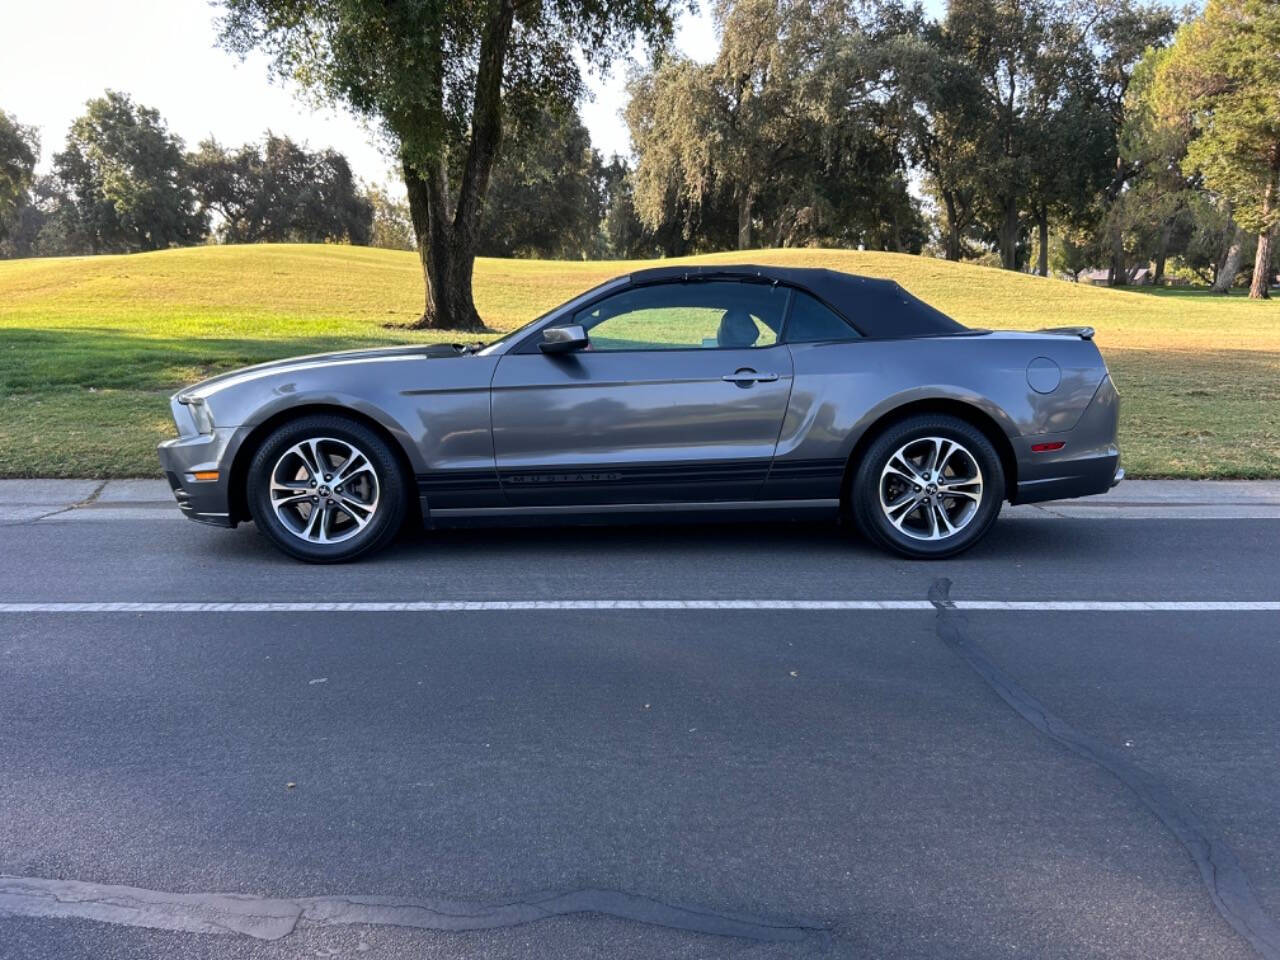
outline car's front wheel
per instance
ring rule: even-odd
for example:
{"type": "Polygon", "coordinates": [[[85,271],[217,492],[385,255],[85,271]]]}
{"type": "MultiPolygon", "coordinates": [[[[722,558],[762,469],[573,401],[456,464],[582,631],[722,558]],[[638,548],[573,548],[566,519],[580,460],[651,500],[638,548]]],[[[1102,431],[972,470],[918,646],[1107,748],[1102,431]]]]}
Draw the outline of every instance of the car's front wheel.
{"type": "Polygon", "coordinates": [[[337,415],[310,415],[285,423],[273,431],[258,448],[247,471],[247,502],[255,524],[277,547],[295,558],[316,563],[344,562],[387,544],[399,530],[405,514],[406,488],[399,462],[387,443],[365,424],[337,415]]]}
{"type": "Polygon", "coordinates": [[[1000,457],[985,434],[967,421],[954,416],[925,414],[910,417],[888,427],[870,444],[853,475],[850,501],[855,522],[865,537],[880,546],[911,558],[936,559],[952,556],[974,545],[992,526],[1004,500],[1005,480],[1000,457]]]}

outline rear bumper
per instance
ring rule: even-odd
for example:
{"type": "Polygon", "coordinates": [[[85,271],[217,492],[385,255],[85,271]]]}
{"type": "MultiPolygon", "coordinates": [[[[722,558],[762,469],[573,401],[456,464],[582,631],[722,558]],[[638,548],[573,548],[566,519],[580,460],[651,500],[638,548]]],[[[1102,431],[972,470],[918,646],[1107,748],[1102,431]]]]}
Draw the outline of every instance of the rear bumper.
{"type": "Polygon", "coordinates": [[[1011,502],[1021,504],[1082,497],[1105,493],[1118,484],[1124,477],[1124,470],[1119,465],[1119,450],[1112,453],[1086,459],[1078,459],[1062,466],[1070,471],[1060,475],[1032,480],[1021,480],[1017,483],[1015,496],[1011,502]]]}
{"type": "Polygon", "coordinates": [[[224,457],[231,439],[232,430],[216,430],[211,434],[187,435],[159,443],[157,451],[164,472],[180,509],[188,518],[198,522],[227,527],[234,527],[236,522],[230,511],[229,485],[230,458],[224,457]],[[196,480],[194,473],[217,470],[219,479],[211,481],[196,480]]]}
{"type": "Polygon", "coordinates": [[[1011,503],[1030,503],[1102,494],[1116,486],[1124,477],[1116,437],[1118,421],[1119,397],[1108,375],[1102,381],[1089,405],[1073,429],[1064,433],[1018,437],[1014,442],[1018,463],[1018,479],[1011,503]],[[1032,445],[1059,441],[1064,444],[1060,450],[1049,453],[1036,453],[1031,450],[1032,445]]]}

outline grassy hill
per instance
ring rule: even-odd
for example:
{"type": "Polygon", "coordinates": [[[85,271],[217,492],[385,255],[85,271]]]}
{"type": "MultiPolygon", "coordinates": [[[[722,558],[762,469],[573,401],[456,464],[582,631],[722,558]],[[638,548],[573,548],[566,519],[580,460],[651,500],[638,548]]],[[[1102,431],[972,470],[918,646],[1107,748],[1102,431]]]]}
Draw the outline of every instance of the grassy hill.
{"type": "MultiPolygon", "coordinates": [[[[475,338],[404,329],[420,310],[421,280],[416,254],[340,246],[267,245],[235,247],[211,246],[137,255],[0,262],[0,476],[146,476],[158,473],[152,447],[172,432],[165,397],[177,387],[222,370],[291,354],[386,343],[475,338]]],[[[1091,324],[1122,393],[1124,453],[1131,476],[1280,477],[1280,304],[1189,292],[1115,291],[905,255],[833,250],[790,250],[716,255],[669,262],[760,262],[820,266],[893,279],[968,325],[1022,329],[1065,324],[1091,324]]],[[[637,263],[479,260],[476,269],[476,301],[485,322],[496,332],[507,331],[599,281],[634,268],[637,263]]]]}

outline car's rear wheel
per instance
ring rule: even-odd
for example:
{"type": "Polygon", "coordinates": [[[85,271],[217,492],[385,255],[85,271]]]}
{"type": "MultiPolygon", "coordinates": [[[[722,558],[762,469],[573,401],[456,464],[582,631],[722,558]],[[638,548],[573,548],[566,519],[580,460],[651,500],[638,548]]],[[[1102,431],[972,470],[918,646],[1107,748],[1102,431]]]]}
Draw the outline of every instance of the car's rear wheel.
{"type": "Polygon", "coordinates": [[[966,421],[954,416],[925,414],[910,417],[889,426],[868,447],[853,475],[850,501],[855,522],[865,537],[877,545],[911,558],[936,559],[952,556],[974,545],[992,526],[1004,500],[1005,480],[1000,457],[985,433],[966,421]]]}
{"type": "Polygon", "coordinates": [[[256,526],[286,554],[308,562],[329,563],[346,561],[386,545],[397,533],[405,516],[406,488],[399,461],[386,442],[365,424],[337,415],[309,415],[286,423],[274,430],[257,449],[248,469],[247,502],[256,526]]]}

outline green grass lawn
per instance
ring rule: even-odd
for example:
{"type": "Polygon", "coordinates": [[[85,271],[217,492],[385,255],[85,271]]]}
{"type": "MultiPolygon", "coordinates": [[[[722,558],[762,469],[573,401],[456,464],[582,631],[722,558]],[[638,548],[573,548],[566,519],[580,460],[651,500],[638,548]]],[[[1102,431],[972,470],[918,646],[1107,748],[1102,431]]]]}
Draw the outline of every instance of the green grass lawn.
{"type": "MultiPolygon", "coordinates": [[[[276,245],[244,247],[210,246],[137,255],[0,262],[0,476],[119,477],[157,475],[154,444],[172,433],[165,397],[179,386],[230,368],[299,353],[387,343],[475,339],[461,334],[419,332],[403,329],[420,311],[421,278],[415,254],[340,246],[276,245]]],[[[788,250],[694,257],[687,262],[762,262],[827,267],[893,279],[968,325],[1020,329],[1067,324],[1092,325],[1122,394],[1122,445],[1131,477],[1280,477],[1280,304],[1188,291],[1109,290],[917,257],[856,251],[788,250]]],[[[482,260],[476,264],[477,308],[495,333],[507,331],[597,282],[636,267],[636,263],[482,260]]]]}

